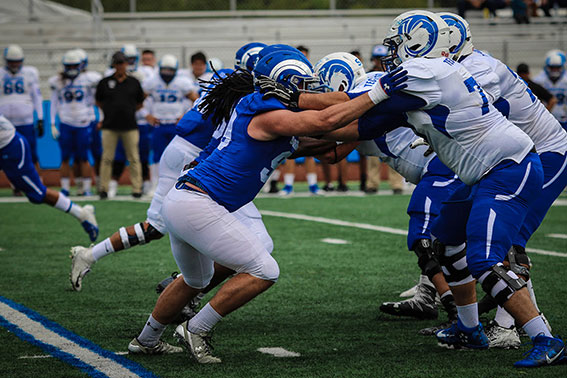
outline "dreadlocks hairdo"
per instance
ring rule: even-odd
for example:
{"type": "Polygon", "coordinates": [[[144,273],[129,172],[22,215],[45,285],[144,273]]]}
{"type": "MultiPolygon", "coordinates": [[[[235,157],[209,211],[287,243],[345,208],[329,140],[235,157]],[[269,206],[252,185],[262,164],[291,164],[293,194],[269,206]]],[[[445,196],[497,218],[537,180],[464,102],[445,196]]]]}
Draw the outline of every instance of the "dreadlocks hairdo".
{"type": "Polygon", "coordinates": [[[251,73],[245,70],[238,69],[222,78],[215,70],[213,77],[210,81],[201,81],[200,85],[207,93],[197,108],[202,112],[204,118],[212,117],[212,122],[218,127],[223,121],[228,122],[234,107],[241,98],[254,92],[253,77],[251,73]]]}

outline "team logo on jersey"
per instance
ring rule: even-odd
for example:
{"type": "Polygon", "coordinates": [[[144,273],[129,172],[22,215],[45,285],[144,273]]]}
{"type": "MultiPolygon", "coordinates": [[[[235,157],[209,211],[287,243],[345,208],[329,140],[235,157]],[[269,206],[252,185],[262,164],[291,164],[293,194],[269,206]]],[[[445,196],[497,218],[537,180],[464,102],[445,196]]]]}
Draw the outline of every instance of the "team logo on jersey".
{"type": "Polygon", "coordinates": [[[109,80],[108,82],[108,86],[110,89],[114,89],[116,86],[116,81],[114,80],[109,80]]]}

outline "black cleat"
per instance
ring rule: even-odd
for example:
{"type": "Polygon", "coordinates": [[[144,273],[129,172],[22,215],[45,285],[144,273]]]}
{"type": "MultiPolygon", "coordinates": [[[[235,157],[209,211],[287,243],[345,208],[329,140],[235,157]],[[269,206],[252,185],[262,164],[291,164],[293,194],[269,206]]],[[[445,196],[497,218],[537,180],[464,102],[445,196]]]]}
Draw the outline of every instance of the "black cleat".
{"type": "Polygon", "coordinates": [[[417,287],[417,291],[415,296],[407,300],[396,302],[385,302],[380,307],[380,311],[391,315],[412,317],[419,319],[437,319],[438,315],[438,311],[435,301],[436,292],[435,288],[421,283],[417,287]]]}

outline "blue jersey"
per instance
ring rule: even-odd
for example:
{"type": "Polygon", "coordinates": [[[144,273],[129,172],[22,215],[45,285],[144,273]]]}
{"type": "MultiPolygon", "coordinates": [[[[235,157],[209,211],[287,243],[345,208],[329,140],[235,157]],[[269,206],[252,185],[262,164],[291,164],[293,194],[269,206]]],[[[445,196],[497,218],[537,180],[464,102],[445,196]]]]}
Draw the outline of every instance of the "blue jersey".
{"type": "Polygon", "coordinates": [[[187,112],[177,124],[175,130],[176,134],[201,149],[205,148],[210,140],[215,129],[215,127],[212,121],[212,117],[205,119],[195,106],[187,112]]]}
{"type": "Polygon", "coordinates": [[[179,181],[197,180],[213,200],[225,207],[228,211],[233,212],[252,200],[256,196],[275,168],[294,152],[298,145],[298,140],[294,137],[282,137],[269,141],[259,141],[252,138],[248,135],[248,126],[254,116],[264,112],[281,109],[286,109],[284,105],[274,99],[263,100],[261,93],[253,93],[243,98],[234,109],[226,131],[222,137],[218,146],[211,155],[181,177],[179,181]]]}

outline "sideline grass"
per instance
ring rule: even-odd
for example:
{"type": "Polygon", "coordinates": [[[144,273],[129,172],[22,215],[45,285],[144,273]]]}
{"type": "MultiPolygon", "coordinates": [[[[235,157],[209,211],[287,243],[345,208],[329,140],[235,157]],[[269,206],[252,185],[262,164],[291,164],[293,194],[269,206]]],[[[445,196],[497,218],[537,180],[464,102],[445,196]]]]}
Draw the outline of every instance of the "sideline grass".
{"type": "MultiPolygon", "coordinates": [[[[527,345],[516,351],[454,352],[437,347],[434,339],[416,335],[418,329],[438,322],[395,318],[378,313],[380,302],[396,299],[399,292],[413,285],[419,276],[414,256],[406,250],[405,237],[372,231],[273,217],[263,217],[275,244],[274,256],[280,265],[281,275],[278,283],[264,294],[221,322],[214,333],[214,352],[223,359],[222,365],[198,366],[184,355],[128,357],[161,376],[222,377],[262,376],[287,377],[338,376],[446,377],[533,376],[567,376],[567,365],[527,371],[514,370],[511,365],[527,350],[527,345]],[[259,347],[278,347],[301,353],[301,357],[280,359],[256,352],[259,347]],[[319,240],[328,237],[349,240],[349,245],[333,245],[323,243],[319,240]]],[[[76,333],[112,351],[125,351],[128,343],[141,329],[157,298],[154,290],[156,283],[176,269],[167,238],[100,260],[86,278],[82,293],[71,292],[68,280],[70,265],[68,250],[72,245],[89,243],[86,236],[76,221],[48,207],[19,204],[0,204],[0,243],[2,262],[0,269],[0,294],[27,306],[76,333]]],[[[407,229],[407,217],[404,211],[410,196],[372,196],[368,197],[261,199],[255,201],[260,209],[298,213],[407,229]]],[[[565,334],[567,323],[565,312],[567,258],[533,255],[533,275],[539,302],[557,332],[565,334]]],[[[66,377],[85,376],[81,372],[54,359],[17,359],[24,355],[43,354],[40,350],[21,341],[4,329],[0,329],[0,343],[3,347],[0,359],[0,375],[19,377],[66,377]]],[[[144,219],[147,204],[132,202],[96,202],[102,239],[119,228],[144,219]]],[[[565,207],[554,207],[529,246],[567,253],[567,240],[547,238],[547,233],[565,233],[567,218],[565,207]]],[[[171,328],[166,331],[165,340],[174,342],[171,328]]]]}

